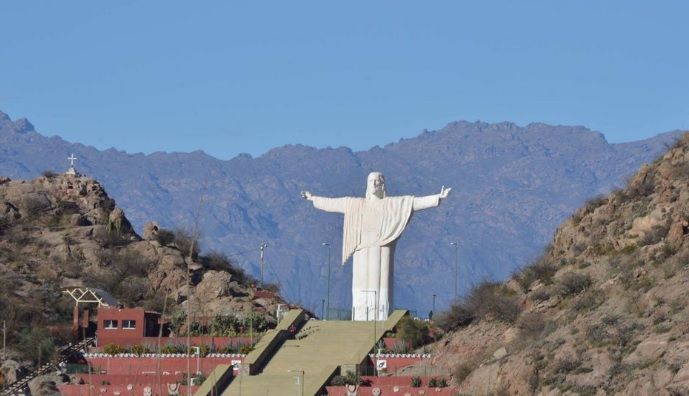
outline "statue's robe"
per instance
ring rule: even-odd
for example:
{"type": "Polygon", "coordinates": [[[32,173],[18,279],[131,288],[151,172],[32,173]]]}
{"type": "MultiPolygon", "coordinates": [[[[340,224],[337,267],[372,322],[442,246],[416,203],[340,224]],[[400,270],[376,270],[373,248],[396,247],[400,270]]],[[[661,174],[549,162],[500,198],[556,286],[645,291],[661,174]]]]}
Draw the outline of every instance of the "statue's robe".
{"type": "Polygon", "coordinates": [[[353,255],[352,308],[352,320],[386,320],[393,306],[393,283],[395,243],[406,227],[414,211],[438,206],[440,198],[438,194],[424,197],[403,196],[379,198],[374,196],[370,198],[345,197],[339,198],[311,197],[315,208],[330,212],[344,213],[344,227],[342,249],[342,265],[353,255]]]}

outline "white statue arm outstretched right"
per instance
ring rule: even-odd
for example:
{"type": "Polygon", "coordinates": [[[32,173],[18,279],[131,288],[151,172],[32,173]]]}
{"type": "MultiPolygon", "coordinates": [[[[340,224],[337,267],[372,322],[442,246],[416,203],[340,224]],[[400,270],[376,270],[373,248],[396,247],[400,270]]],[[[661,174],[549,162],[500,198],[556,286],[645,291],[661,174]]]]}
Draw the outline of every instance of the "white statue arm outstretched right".
{"type": "Polygon", "coordinates": [[[349,198],[348,197],[336,198],[330,198],[317,196],[313,194],[309,191],[302,191],[301,196],[306,200],[313,202],[314,207],[321,210],[329,212],[344,213],[346,208],[346,203],[349,198]]]}
{"type": "Polygon", "coordinates": [[[413,204],[413,210],[415,211],[422,210],[438,206],[441,200],[447,198],[452,188],[447,188],[443,185],[439,194],[435,194],[422,197],[415,197],[413,204]]]}

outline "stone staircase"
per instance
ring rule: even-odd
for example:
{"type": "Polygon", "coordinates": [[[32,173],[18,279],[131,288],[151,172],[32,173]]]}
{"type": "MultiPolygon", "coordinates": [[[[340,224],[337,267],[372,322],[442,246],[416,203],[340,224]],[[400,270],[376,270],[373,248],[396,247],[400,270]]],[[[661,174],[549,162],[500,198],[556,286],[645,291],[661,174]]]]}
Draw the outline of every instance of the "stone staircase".
{"type": "Polygon", "coordinates": [[[65,346],[59,352],[57,360],[43,364],[43,365],[36,369],[27,373],[19,378],[15,382],[8,385],[0,394],[3,396],[20,396],[28,393],[28,385],[30,381],[39,376],[44,375],[57,370],[61,363],[66,363],[71,356],[78,353],[90,346],[95,344],[95,338],[88,338],[76,344],[65,346]]]}
{"type": "Polygon", "coordinates": [[[320,394],[331,377],[337,373],[340,368],[353,369],[367,358],[368,354],[383,335],[394,327],[407,311],[396,311],[385,321],[372,322],[352,321],[324,321],[311,319],[305,322],[293,339],[286,339],[270,357],[260,371],[249,375],[241,375],[234,379],[223,395],[265,396],[270,395],[315,395],[320,394]]]}

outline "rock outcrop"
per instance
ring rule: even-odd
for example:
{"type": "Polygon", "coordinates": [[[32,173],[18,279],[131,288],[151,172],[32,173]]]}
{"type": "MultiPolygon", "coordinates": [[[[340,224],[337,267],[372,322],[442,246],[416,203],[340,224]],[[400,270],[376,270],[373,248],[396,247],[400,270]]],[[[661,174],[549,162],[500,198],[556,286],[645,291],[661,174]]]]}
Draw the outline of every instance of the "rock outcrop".
{"type": "Polygon", "coordinates": [[[556,230],[552,243],[538,261],[524,268],[504,285],[478,288],[465,300],[439,319],[440,323],[452,330],[436,348],[435,364],[451,370],[462,394],[518,394],[522,395],[599,394],[669,395],[689,394],[689,266],[689,135],[685,135],[675,146],[653,163],[642,167],[625,188],[589,202],[556,230]]]}
{"type": "MultiPolygon", "coordinates": [[[[166,239],[157,234],[163,231],[153,222],[147,229],[146,239],[142,239],[133,230],[123,210],[116,206],[98,181],[85,177],[49,174],[33,180],[4,180],[0,184],[0,285],[0,317],[8,319],[8,346],[18,346],[9,350],[9,356],[23,363],[28,363],[34,350],[28,337],[32,331],[69,326],[72,302],[60,292],[62,288],[83,286],[104,289],[116,297],[122,305],[140,306],[159,311],[166,305],[168,314],[180,309],[191,300],[196,313],[208,317],[219,315],[242,315],[253,312],[263,316],[268,323],[275,321],[272,316],[278,303],[284,302],[277,294],[266,300],[265,295],[256,296],[252,280],[222,255],[203,256],[187,234],[165,230],[166,239]]],[[[16,372],[9,360],[2,364],[2,375],[11,381],[16,372]]],[[[37,333],[36,339],[45,339],[49,334],[37,333]]],[[[45,392],[50,392],[50,387],[43,387],[45,392]]]]}

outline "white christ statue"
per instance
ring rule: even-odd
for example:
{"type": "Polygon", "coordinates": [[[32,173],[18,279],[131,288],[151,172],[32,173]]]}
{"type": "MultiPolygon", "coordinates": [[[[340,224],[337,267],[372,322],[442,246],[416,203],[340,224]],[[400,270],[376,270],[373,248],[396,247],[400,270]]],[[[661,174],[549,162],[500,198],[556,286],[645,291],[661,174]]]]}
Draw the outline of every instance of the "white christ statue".
{"type": "Polygon", "coordinates": [[[407,196],[386,197],[385,180],[381,172],[373,172],[368,175],[366,198],[352,197],[331,198],[315,196],[307,190],[301,193],[302,197],[313,202],[315,208],[330,212],[344,213],[344,227],[342,249],[342,265],[353,255],[352,308],[352,320],[386,320],[393,305],[393,291],[392,287],[393,277],[395,244],[407,225],[413,212],[420,210],[438,206],[441,200],[447,197],[451,189],[443,186],[439,194],[421,197],[407,196]]]}

